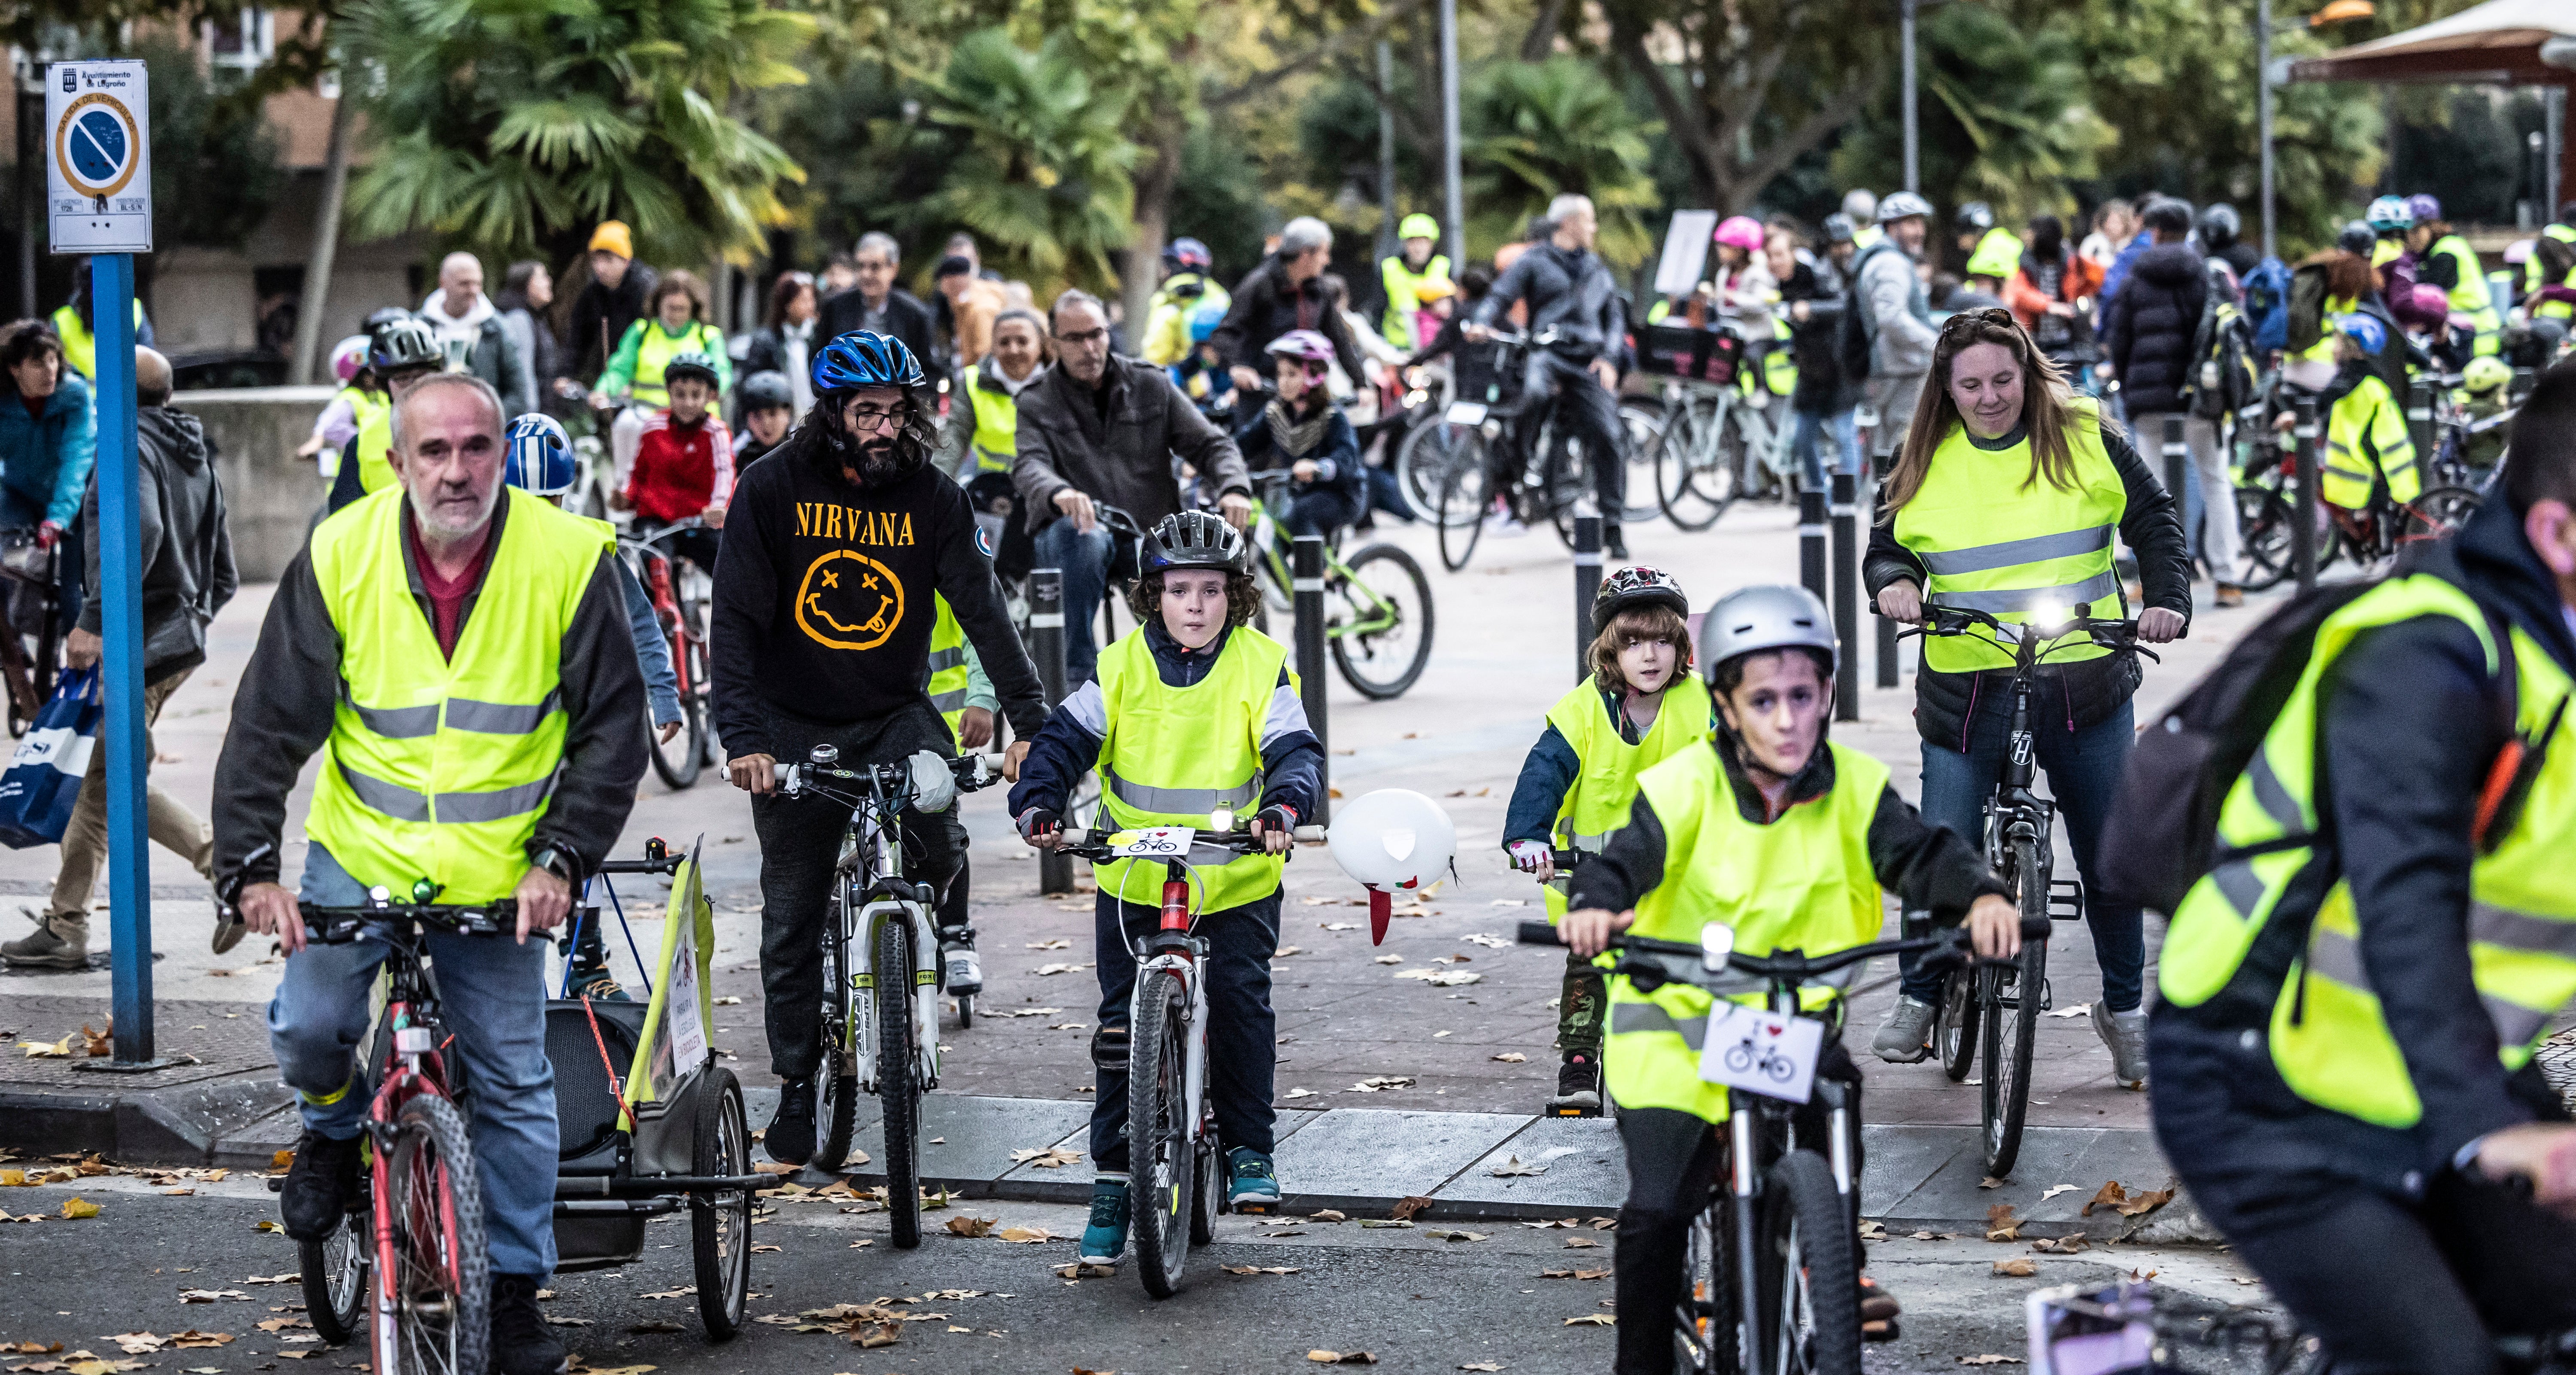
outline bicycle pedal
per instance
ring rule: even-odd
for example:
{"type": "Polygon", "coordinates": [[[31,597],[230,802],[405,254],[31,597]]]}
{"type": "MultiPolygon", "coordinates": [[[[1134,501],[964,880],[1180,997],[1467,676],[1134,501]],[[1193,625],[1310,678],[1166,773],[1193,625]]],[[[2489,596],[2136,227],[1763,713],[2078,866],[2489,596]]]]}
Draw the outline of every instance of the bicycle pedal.
{"type": "Polygon", "coordinates": [[[1251,1200],[1234,1202],[1227,1205],[1226,1210],[1237,1214],[1266,1216],[1279,1214],[1280,1209],[1277,1203],[1269,1201],[1251,1200]]]}
{"type": "Polygon", "coordinates": [[[2083,919],[2086,907],[2086,894],[2082,882],[2076,879],[2055,879],[2050,882],[2048,897],[2048,909],[2051,919],[2057,921],[2073,921],[2083,919]]]}
{"type": "Polygon", "coordinates": [[[1861,1335],[1864,1342],[1873,1343],[1893,1342],[1901,1338],[1901,1327],[1897,1321],[1890,1319],[1862,1323],[1861,1335]]]}

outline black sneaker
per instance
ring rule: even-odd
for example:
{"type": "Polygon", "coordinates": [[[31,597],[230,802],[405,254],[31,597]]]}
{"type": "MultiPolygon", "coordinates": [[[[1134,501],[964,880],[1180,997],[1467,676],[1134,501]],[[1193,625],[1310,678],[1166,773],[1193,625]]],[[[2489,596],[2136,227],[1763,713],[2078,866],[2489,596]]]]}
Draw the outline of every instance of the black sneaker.
{"type": "Polygon", "coordinates": [[[1624,564],[1630,557],[1619,526],[1604,526],[1604,554],[1609,560],[1624,564]]]}
{"type": "Polygon", "coordinates": [[[1585,1052],[1566,1052],[1561,1063],[1557,1095],[1548,1102],[1546,1110],[1548,1116],[1569,1117],[1593,1117],[1601,1114],[1602,1104],[1598,1055],[1585,1052]]]}
{"type": "Polygon", "coordinates": [[[361,1139],[333,1140],[307,1128],[299,1139],[288,1175],[280,1188],[281,1223],[287,1235],[300,1241],[324,1241],[339,1226],[357,1192],[361,1139]]]}
{"type": "Polygon", "coordinates": [[[813,1081],[809,1079],[786,1083],[782,1086],[778,1109],[763,1136],[764,1147],[774,1162],[802,1167],[811,1158],[816,1147],[815,1088],[813,1081]]]}
{"type": "Polygon", "coordinates": [[[538,1305],[539,1277],[497,1273],[491,1278],[489,1311],[491,1320],[490,1363],[495,1375],[554,1375],[568,1368],[569,1354],[565,1346],[555,1338],[538,1305]]]}

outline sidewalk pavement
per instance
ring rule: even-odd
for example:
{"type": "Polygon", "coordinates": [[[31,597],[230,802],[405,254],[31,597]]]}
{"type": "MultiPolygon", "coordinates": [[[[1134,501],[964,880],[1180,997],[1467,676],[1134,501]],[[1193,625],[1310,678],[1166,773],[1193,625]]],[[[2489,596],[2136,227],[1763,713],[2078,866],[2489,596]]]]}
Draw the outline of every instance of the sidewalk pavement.
{"type": "MultiPolygon", "coordinates": [[[[1330,681],[1329,755],[1338,796],[1403,786],[1439,799],[1459,826],[1457,879],[1400,912],[1384,948],[1369,946],[1360,891],[1314,846],[1290,865],[1274,987],[1283,1129],[1300,1122],[1280,1162],[1290,1187],[1345,1201],[1446,1189],[1457,1207],[1608,1209],[1620,1194],[1614,1141],[1599,1124],[1534,1122],[1554,1086],[1558,954],[1506,944],[1516,921],[1540,913],[1535,886],[1508,869],[1498,845],[1511,786],[1544,712],[1574,676],[1571,556],[1546,533],[1483,544],[1468,571],[1439,573],[1428,531],[1396,528],[1376,536],[1410,549],[1431,573],[1439,613],[1435,649],[1423,678],[1401,699],[1373,703],[1330,681]],[[1456,1116],[1398,1192],[1331,1173],[1341,1152],[1363,1161],[1380,1148],[1368,1122],[1437,1122],[1456,1116]],[[1496,1180],[1471,1169],[1495,1147],[1571,1151],[1544,1176],[1496,1180]],[[1422,973],[1475,978],[1434,988],[1422,973]],[[1411,1082],[1363,1091],[1370,1078],[1411,1082]]],[[[293,1139],[259,1020],[283,962],[251,941],[220,959],[207,952],[205,893],[171,857],[155,853],[156,1021],[160,1050],[201,1061],[132,1078],[78,1070],[20,1048],[108,1024],[107,913],[94,916],[92,969],[74,972],[0,971],[0,1144],[107,1149],[129,1160],[259,1157],[293,1139]]],[[[993,1130],[1026,1147],[1073,1136],[1093,1077],[1086,1048],[1097,1003],[1090,895],[1039,897],[1032,854],[1015,842],[998,788],[964,800],[987,985],[973,1027],[950,1031],[940,1103],[1050,1102],[993,1130]]],[[[2074,923],[2051,941],[2051,1016],[2041,1023],[2026,1160],[2007,1189],[2164,1185],[2146,1130],[2146,1095],[2120,1089],[2081,1010],[2099,993],[2088,934],[2074,923]]],[[[745,801],[713,770],[685,793],[645,779],[620,853],[657,834],[702,850],[718,926],[714,992],[721,1001],[714,1044],[757,1094],[777,1084],[766,1068],[758,962],[758,855],[745,801]]],[[[1946,1189],[1958,1166],[1938,1147],[1978,1122],[1977,1086],[1948,1083],[1935,1065],[1887,1066],[1865,1057],[1873,1166],[1867,1181],[1873,1214],[1957,1226],[1983,1222],[1985,1201],[1946,1189]],[[1893,1181],[1930,1161],[1897,1195],[1893,1181]]],[[[237,676],[253,645],[270,588],[251,587],[214,622],[207,663],[164,707],[154,781],[202,811],[237,676]]],[[[1636,557],[1671,570],[1703,607],[1734,586],[1791,579],[1798,564],[1793,511],[1747,503],[1703,535],[1643,525],[1629,531],[1636,557]]],[[[1888,762],[1901,795],[1915,794],[1920,763],[1910,687],[1863,690],[1861,721],[1836,725],[1838,737],[1888,762]]],[[[2138,715],[2178,693],[2277,597],[2210,612],[2147,673],[2138,715]]],[[[57,851],[0,852],[0,891],[41,910],[57,851]]],[[[1854,1001],[1851,1034],[1866,1037],[1895,998],[1891,964],[1869,969],[1854,1001]]],[[[658,949],[659,894],[637,884],[622,893],[638,950],[658,949]]],[[[288,877],[300,869],[310,768],[289,809],[288,877]]],[[[960,1186],[1017,1189],[1010,1171],[959,1165],[960,1186]]],[[[610,935],[621,976],[641,982],[615,931],[610,935]]],[[[1409,1148],[1429,1126],[1395,1133],[1409,1148]]]]}

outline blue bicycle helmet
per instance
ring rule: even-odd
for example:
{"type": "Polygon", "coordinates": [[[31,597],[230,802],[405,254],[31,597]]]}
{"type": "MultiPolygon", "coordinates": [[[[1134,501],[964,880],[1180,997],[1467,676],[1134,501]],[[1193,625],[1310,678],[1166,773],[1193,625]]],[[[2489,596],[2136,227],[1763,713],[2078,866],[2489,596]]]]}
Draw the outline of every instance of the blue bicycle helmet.
{"type": "Polygon", "coordinates": [[[909,348],[899,339],[865,330],[852,330],[833,339],[816,355],[811,368],[811,381],[817,394],[866,387],[919,387],[927,384],[922,367],[909,348]]]}
{"type": "Polygon", "coordinates": [[[2368,354],[2376,356],[2385,348],[2388,341],[2388,330],[2381,320],[2367,313],[2353,312],[2337,317],[2334,326],[2338,333],[2351,337],[2368,354]]]}
{"type": "Polygon", "coordinates": [[[1189,321],[1190,337],[1193,344],[1206,342],[1222,324],[1228,312],[1225,306],[1211,304],[1198,307],[1191,315],[1189,321]]]}
{"type": "Polygon", "coordinates": [[[555,497],[569,492],[576,483],[577,461],[569,436],[559,422],[549,415],[533,412],[520,415],[511,422],[506,433],[507,458],[504,482],[540,497],[555,497]]]}
{"type": "Polygon", "coordinates": [[[2415,221],[2412,210],[2405,198],[2390,195],[2377,197],[2369,203],[2364,218],[2375,232],[2384,234],[2403,231],[2411,228],[2415,221]]]}
{"type": "Polygon", "coordinates": [[[1162,255],[1166,263],[1178,269],[1205,271],[1213,265],[1212,253],[1202,241],[1189,237],[1180,237],[1167,245],[1162,255]]]}

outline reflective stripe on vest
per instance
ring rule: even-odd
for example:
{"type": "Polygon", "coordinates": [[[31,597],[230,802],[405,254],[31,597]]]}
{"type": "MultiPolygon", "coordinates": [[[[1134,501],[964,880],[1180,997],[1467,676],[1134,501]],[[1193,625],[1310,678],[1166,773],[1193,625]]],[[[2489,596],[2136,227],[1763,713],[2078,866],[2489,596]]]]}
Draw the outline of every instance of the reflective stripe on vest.
{"type": "MultiPolygon", "coordinates": [[[[2501,1064],[2509,1071],[2528,1063],[2547,1024],[2576,994],[2576,891],[2565,882],[2564,853],[2576,837],[2576,751],[2551,744],[2514,830],[2472,865],[2467,931],[2474,985],[2499,1039],[2501,1064]]],[[[2348,885],[2337,880],[2320,900],[2298,962],[2273,993],[2269,1040],[2274,1063],[2288,1087],[2313,1104],[2383,1127],[2403,1130],[2421,1119],[2421,1102],[2386,1022],[2362,956],[2358,919],[2348,885]]],[[[2490,674],[2503,666],[2485,614],[2460,588],[2429,573],[2385,582],[2323,622],[2303,677],[2221,810],[2219,840],[2233,849],[2304,837],[2313,830],[2318,685],[2337,658],[2362,631],[2423,616],[2451,616],[2468,626],[2486,650],[2490,674]]],[[[2226,985],[2312,852],[2295,844],[2252,858],[2259,891],[2222,891],[2215,872],[2196,885],[2175,916],[2161,962],[2160,985],[2167,999],[2186,1006],[2204,1002],[2226,985]]],[[[2516,628],[2513,634],[2517,731],[2535,741],[2576,685],[2542,647],[2516,628]]]]}
{"type": "Polygon", "coordinates": [[[671,359],[690,351],[703,353],[711,360],[724,356],[725,344],[720,332],[710,325],[693,323],[675,339],[655,320],[639,321],[634,328],[642,331],[631,381],[631,397],[635,402],[655,407],[667,407],[668,400],[662,377],[671,359]]]}
{"type": "Polygon", "coordinates": [[[598,523],[575,518],[517,489],[508,489],[502,530],[452,658],[444,655],[411,587],[404,546],[405,497],[389,488],[353,503],[315,528],[308,554],[340,644],[340,684],[324,768],[317,779],[307,831],[362,883],[406,891],[421,877],[440,884],[447,902],[479,903],[508,895],[528,867],[524,852],[562,764],[566,727],[558,677],[561,648],[577,608],[613,539],[598,523]]]}
{"type": "MultiPolygon", "coordinates": [[[[2088,402],[2080,401],[2065,434],[2072,464],[2072,490],[2061,490],[2044,476],[2031,482],[2033,451],[2027,439],[2004,450],[1982,450],[1960,426],[1938,445],[1915,496],[1896,514],[1897,540],[1923,561],[1928,575],[1927,602],[1983,611],[2017,624],[2039,605],[2116,615],[2123,604],[2110,541],[2126,510],[2125,489],[2101,439],[2098,417],[2088,402]]],[[[1927,638],[1923,658],[1933,670],[1954,673],[2011,667],[2013,655],[1982,633],[1927,638]]],[[[2052,654],[2050,663],[2066,663],[2098,657],[2109,651],[2087,643],[2052,654]]]]}
{"type": "Polygon", "coordinates": [[[936,615],[928,660],[927,690],[935,707],[946,721],[954,737],[958,736],[970,689],[965,635],[944,596],[934,595],[936,615]]]}
{"type": "Polygon", "coordinates": [[[1014,465],[1016,453],[1016,399],[998,387],[988,387],[980,372],[965,388],[975,422],[971,440],[979,471],[1007,471],[1014,465]]]}
{"type": "MultiPolygon", "coordinates": [[[[1161,825],[1206,827],[1209,812],[1222,808],[1241,814],[1257,809],[1262,795],[1260,742],[1287,656],[1285,645],[1248,627],[1234,627],[1204,679],[1184,688],[1164,684],[1143,630],[1132,631],[1101,652],[1096,670],[1107,722],[1097,768],[1102,782],[1101,827],[1131,829],[1161,825]]],[[[1196,867],[1196,911],[1211,912],[1239,906],[1277,891],[1284,860],[1280,856],[1250,855],[1196,867]]],[[[1123,861],[1094,865],[1099,890],[1142,905],[1157,905],[1165,870],[1161,862],[1123,861]]]]}
{"type": "MultiPolygon", "coordinates": [[[[1638,775],[1637,790],[1652,806],[1666,836],[1664,879],[1639,900],[1633,933],[1651,938],[1696,942],[1705,923],[1722,920],[1735,928],[1736,948],[1752,954],[1793,947],[1820,955],[1873,939],[1884,922],[1882,894],[1869,860],[1867,834],[1889,776],[1886,766],[1855,750],[1828,741],[1836,777],[1826,796],[1794,806],[1768,826],[1745,820],[1713,746],[1684,749],[1638,775]]],[[[1669,983],[1647,993],[1620,975],[1609,981],[1610,1006],[1603,1060],[1607,1087],[1621,1108],[1668,1108],[1719,1121],[1727,1110],[1726,1089],[1699,1079],[1698,1052],[1715,996],[1695,987],[1669,983]]],[[[1801,997],[1810,1008],[1828,1005],[1840,996],[1836,988],[1816,987],[1801,997]]],[[[1737,1000],[1760,1002],[1759,981],[1747,980],[1737,1000]]]]}
{"type": "MultiPolygon", "coordinates": [[[[1600,853],[1611,834],[1626,824],[1635,795],[1637,775],[1676,753],[1707,738],[1711,713],[1708,691],[1697,675],[1683,669],[1665,691],[1654,721],[1633,746],[1624,739],[1610,712],[1614,709],[1589,677],[1551,707],[1545,719],[1575,752],[1578,762],[1577,777],[1558,808],[1552,829],[1559,847],[1600,853]]],[[[1545,888],[1546,907],[1551,922],[1563,914],[1565,898],[1563,886],[1553,882],[1545,888]]]]}

